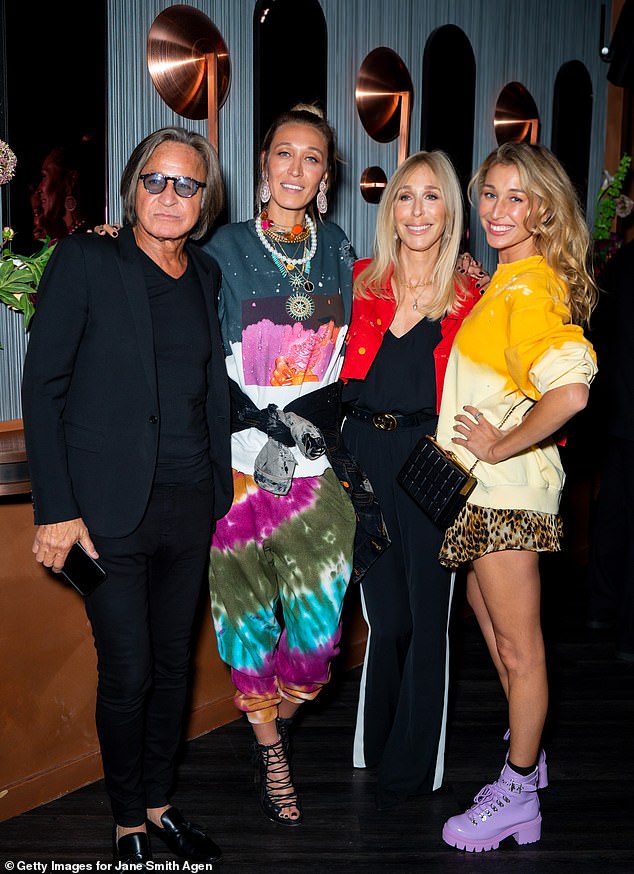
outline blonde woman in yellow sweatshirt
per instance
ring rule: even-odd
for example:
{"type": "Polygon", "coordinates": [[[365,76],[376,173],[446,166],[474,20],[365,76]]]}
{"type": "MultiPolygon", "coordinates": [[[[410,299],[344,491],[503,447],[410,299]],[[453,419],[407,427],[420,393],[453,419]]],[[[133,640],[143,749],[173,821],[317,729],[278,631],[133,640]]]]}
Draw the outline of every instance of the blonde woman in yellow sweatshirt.
{"type": "Polygon", "coordinates": [[[506,143],[489,155],[471,180],[470,193],[490,245],[498,253],[498,265],[488,288],[461,326],[453,345],[446,374],[437,439],[470,466],[476,461],[477,486],[463,511],[445,534],[439,561],[450,568],[471,562],[467,594],[500,677],[509,706],[510,748],[499,778],[482,788],[467,812],[450,818],[443,827],[444,842],[467,851],[489,851],[511,834],[520,845],[540,840],[541,818],[537,789],[547,785],[546,763],[540,740],[547,711],[548,691],[544,646],[540,622],[539,552],[559,550],[562,531],[558,511],[564,476],[554,435],[587,404],[589,386],[596,372],[596,357],[582,330],[596,301],[597,289],[586,267],[590,236],[569,178],[553,154],[540,145],[506,143]]]}

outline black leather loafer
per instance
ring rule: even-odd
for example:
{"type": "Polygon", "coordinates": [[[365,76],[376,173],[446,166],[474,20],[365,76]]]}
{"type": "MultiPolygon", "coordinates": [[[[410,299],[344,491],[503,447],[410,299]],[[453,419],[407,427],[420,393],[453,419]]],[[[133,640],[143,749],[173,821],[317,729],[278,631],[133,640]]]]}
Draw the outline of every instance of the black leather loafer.
{"type": "Polygon", "coordinates": [[[117,840],[116,824],[113,831],[113,864],[132,864],[137,865],[152,861],[152,858],[148,836],[145,832],[136,832],[125,834],[117,840]]]}
{"type": "Polygon", "coordinates": [[[216,862],[222,857],[222,851],[200,827],[193,823],[185,821],[179,810],[174,807],[169,807],[161,816],[162,829],[148,820],[147,825],[151,832],[159,837],[174,854],[193,861],[206,862],[216,862]]]}

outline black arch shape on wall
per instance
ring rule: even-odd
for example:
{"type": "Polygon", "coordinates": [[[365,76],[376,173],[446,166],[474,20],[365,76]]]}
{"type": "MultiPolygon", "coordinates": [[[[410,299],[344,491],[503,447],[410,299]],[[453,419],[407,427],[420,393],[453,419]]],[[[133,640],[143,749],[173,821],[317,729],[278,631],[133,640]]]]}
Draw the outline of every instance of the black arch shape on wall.
{"type": "Polygon", "coordinates": [[[465,200],[465,207],[468,211],[466,192],[472,170],[476,75],[475,57],[469,39],[461,29],[454,25],[445,25],[432,32],[427,40],[423,58],[422,91],[421,148],[427,150],[440,149],[448,154],[457,172],[465,200]]]}
{"type": "Polygon", "coordinates": [[[281,113],[290,109],[298,102],[316,104],[326,113],[327,77],[327,30],[325,17],[318,0],[301,0],[301,32],[310,36],[306,50],[310,57],[297,55],[296,76],[289,75],[288,56],[296,53],[298,48],[297,15],[297,0],[258,0],[255,6],[253,19],[254,71],[253,93],[254,97],[254,151],[256,172],[258,163],[260,146],[266,132],[275,118],[281,113]]]}
{"type": "Polygon", "coordinates": [[[588,191],[588,183],[593,103],[592,82],[589,72],[583,63],[577,60],[573,60],[562,65],[555,80],[554,91],[551,149],[561,162],[575,187],[582,206],[585,208],[588,191]]]}

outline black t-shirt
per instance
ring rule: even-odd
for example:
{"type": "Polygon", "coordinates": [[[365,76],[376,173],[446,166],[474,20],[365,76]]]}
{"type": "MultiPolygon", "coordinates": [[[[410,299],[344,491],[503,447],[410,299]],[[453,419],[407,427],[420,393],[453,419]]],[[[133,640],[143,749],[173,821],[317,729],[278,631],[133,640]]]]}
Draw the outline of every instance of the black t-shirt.
{"type": "Polygon", "coordinates": [[[176,280],[166,273],[148,256],[142,252],[145,278],[152,318],[160,416],[160,429],[158,458],[155,482],[163,484],[172,483],[191,483],[210,477],[209,438],[206,415],[207,381],[206,374],[211,352],[211,343],[206,305],[199,279],[190,259],[184,274],[176,280]]]}

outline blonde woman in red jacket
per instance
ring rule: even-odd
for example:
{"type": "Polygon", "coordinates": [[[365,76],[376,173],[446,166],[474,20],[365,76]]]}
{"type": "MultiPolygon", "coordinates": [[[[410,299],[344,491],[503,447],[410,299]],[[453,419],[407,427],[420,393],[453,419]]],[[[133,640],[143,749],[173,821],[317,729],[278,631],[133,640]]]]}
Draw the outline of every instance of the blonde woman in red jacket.
{"type": "Polygon", "coordinates": [[[391,808],[410,797],[438,790],[443,779],[448,675],[448,623],[455,576],[437,562],[442,534],[397,483],[396,475],[421,435],[435,433],[443,379],[452,341],[462,321],[479,296],[479,287],[489,278],[470,257],[458,258],[463,230],[463,202],[456,173],[444,152],[415,153],[397,169],[386,188],[378,211],[373,258],[355,263],[353,311],[342,374],[346,418],[343,427],[344,442],[368,475],[379,501],[393,543],[369,569],[362,583],[362,604],[369,631],[360,691],[354,749],[354,766],[377,768],[377,807],[391,808]]]}

